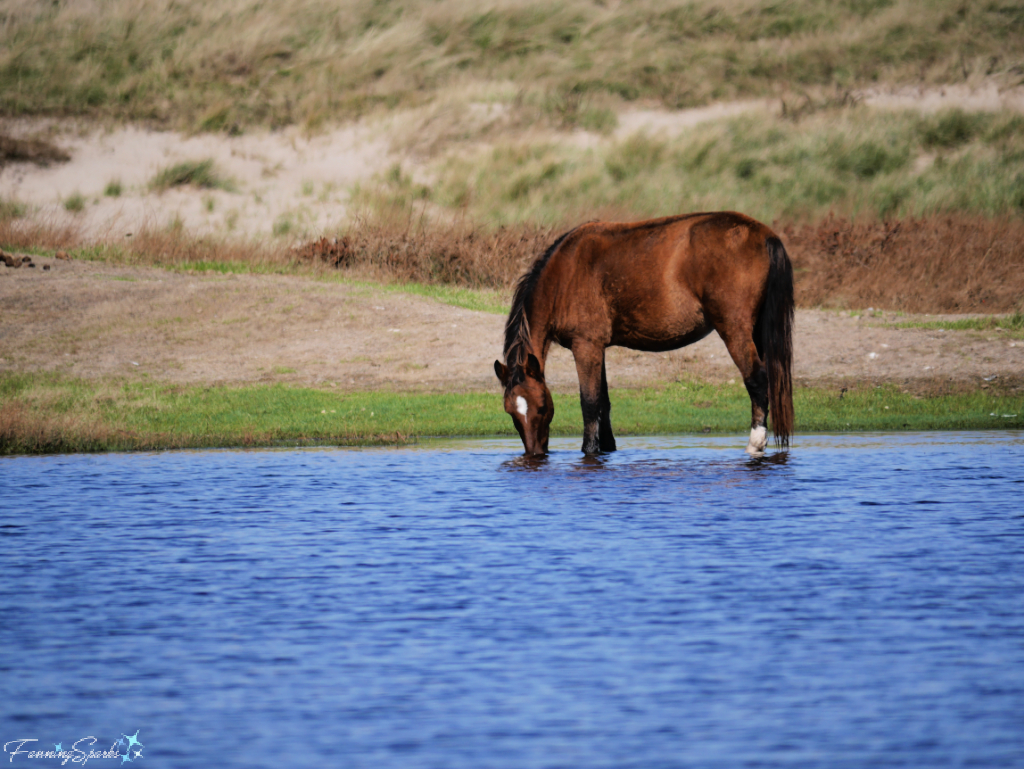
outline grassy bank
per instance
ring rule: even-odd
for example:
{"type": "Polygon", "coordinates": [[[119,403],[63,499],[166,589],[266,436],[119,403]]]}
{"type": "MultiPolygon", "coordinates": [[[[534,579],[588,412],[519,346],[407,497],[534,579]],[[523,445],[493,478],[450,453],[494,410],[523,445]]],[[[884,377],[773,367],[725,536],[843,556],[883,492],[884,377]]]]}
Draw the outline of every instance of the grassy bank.
{"type": "Polygon", "coordinates": [[[184,0],[158,4],[119,0],[89,5],[19,0],[0,9],[0,115],[59,114],[155,121],[183,129],[237,131],[251,125],[318,124],[375,110],[428,103],[447,92],[473,90],[481,100],[514,98],[522,121],[598,127],[614,121],[615,105],[641,100],[675,108],[728,99],[888,83],[956,83],[1001,76],[1016,83],[1024,53],[1024,10],[1012,3],[964,3],[959,0],[856,0],[771,3],[725,0],[667,3],[648,0],[619,4],[590,3],[583,0],[469,3],[296,0],[285,5],[248,0],[184,0]]]}
{"type": "MultiPolygon", "coordinates": [[[[15,454],[290,445],[355,445],[401,443],[434,436],[516,436],[497,393],[437,394],[406,394],[386,392],[345,393],[280,386],[224,387],[183,387],[155,384],[100,383],[40,375],[4,375],[0,381],[0,454],[15,454]]],[[[1018,395],[981,392],[920,398],[891,387],[852,386],[842,396],[833,388],[800,388],[796,394],[797,433],[808,432],[910,430],[1024,429],[1024,400],[1018,395]]],[[[698,432],[735,433],[739,444],[749,428],[749,401],[742,386],[688,382],[641,390],[612,391],[614,424],[620,436],[698,432]]],[[[555,435],[581,435],[581,420],[577,396],[556,394],[555,435]]]]}
{"type": "Polygon", "coordinates": [[[555,226],[596,217],[634,219],[671,215],[687,211],[736,209],[764,221],[812,222],[831,213],[857,219],[886,219],[927,216],[954,212],[992,217],[1024,213],[1024,117],[1014,113],[972,113],[954,109],[927,116],[916,112],[891,112],[854,105],[831,106],[797,118],[756,113],[681,130],[677,136],[640,132],[618,140],[588,144],[565,134],[544,139],[516,137],[485,148],[468,148],[457,143],[431,166],[432,183],[418,183],[396,166],[379,176],[376,185],[364,185],[355,191],[354,200],[377,212],[393,215],[441,210],[495,226],[525,223],[555,226]]]}

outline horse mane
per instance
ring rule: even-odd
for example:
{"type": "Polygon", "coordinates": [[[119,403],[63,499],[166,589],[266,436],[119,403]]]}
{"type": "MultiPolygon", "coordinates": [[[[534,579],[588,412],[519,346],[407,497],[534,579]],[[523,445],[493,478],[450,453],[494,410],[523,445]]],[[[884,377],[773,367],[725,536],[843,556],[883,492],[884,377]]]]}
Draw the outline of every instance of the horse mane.
{"type": "Polygon", "coordinates": [[[562,243],[574,230],[570,230],[560,235],[534,263],[526,273],[518,280],[514,292],[510,311],[505,327],[504,352],[506,364],[514,373],[514,379],[519,374],[531,349],[531,342],[528,316],[533,295],[543,270],[554,253],[562,243]]]}

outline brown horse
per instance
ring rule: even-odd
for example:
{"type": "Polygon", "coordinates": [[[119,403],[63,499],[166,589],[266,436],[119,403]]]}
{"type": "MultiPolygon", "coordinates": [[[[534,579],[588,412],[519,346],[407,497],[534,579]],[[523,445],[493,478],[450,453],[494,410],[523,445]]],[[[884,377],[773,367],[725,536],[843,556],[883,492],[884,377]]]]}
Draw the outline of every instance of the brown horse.
{"type": "Polygon", "coordinates": [[[770,228],[740,213],[724,212],[691,214],[635,223],[590,222],[560,236],[517,283],[505,330],[504,363],[495,360],[495,371],[504,388],[504,403],[529,455],[546,454],[554,405],[543,372],[552,340],[573,352],[579,380],[584,427],[582,451],[589,454],[614,450],[604,351],[611,344],[644,351],[664,351],[682,348],[717,330],[742,376],[753,406],[748,453],[760,455],[767,444],[766,419],[770,408],[776,444],[787,447],[793,428],[791,371],[794,304],[792,267],[782,242],[770,228]]]}

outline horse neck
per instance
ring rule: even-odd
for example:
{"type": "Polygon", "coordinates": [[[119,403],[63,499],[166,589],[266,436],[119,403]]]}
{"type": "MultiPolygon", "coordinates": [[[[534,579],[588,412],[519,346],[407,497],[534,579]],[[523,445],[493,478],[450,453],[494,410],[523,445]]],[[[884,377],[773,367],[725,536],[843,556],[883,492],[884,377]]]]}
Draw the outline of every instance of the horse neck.
{"type": "Polygon", "coordinates": [[[557,283],[557,278],[552,276],[550,268],[553,252],[566,237],[562,236],[551,246],[546,254],[532,266],[530,271],[517,285],[514,295],[512,313],[509,320],[510,326],[506,326],[506,356],[508,365],[514,365],[531,353],[537,356],[543,366],[546,359],[552,338],[555,318],[553,280],[557,283]],[[515,354],[509,344],[510,336],[514,330],[515,354]]]}
{"type": "Polygon", "coordinates": [[[529,326],[531,351],[538,357],[542,364],[545,364],[553,337],[554,319],[553,305],[551,292],[542,289],[542,284],[538,283],[531,300],[527,314],[527,319],[529,326]]]}

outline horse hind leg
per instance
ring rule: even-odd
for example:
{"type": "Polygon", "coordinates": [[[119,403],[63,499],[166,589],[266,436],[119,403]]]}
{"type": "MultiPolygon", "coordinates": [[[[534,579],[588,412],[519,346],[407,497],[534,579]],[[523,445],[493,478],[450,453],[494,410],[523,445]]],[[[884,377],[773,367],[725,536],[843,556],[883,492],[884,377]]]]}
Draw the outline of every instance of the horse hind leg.
{"type": "Polygon", "coordinates": [[[763,365],[759,365],[754,376],[744,378],[744,382],[751,400],[752,408],[751,431],[746,452],[754,456],[759,456],[763,454],[767,444],[768,385],[767,370],[763,365]]]}
{"type": "Polygon", "coordinates": [[[746,333],[738,338],[732,337],[725,339],[727,348],[741,374],[751,400],[752,415],[750,436],[746,451],[753,456],[759,456],[763,454],[767,444],[767,419],[769,398],[767,369],[763,362],[751,335],[746,333]]]}

